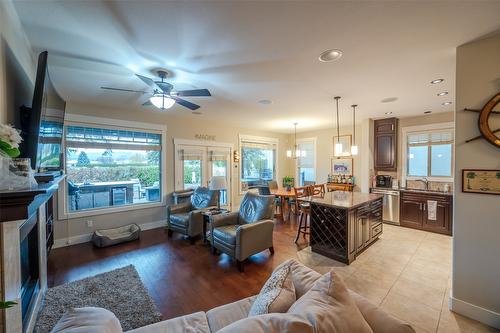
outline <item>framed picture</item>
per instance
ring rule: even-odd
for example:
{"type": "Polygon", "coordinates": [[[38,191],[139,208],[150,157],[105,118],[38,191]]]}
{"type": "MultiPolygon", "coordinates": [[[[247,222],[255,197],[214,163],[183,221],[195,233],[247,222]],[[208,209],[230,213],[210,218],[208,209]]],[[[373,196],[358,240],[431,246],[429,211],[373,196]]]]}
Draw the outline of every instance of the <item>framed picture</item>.
{"type": "MultiPolygon", "coordinates": [[[[352,156],[351,155],[351,151],[350,153],[352,141],[352,136],[350,135],[342,135],[340,136],[339,137],[339,141],[342,145],[342,151],[340,155],[338,157],[352,156]]],[[[333,136],[333,150],[335,155],[335,145],[337,142],[337,136],[333,136]]]]}
{"type": "Polygon", "coordinates": [[[351,158],[335,158],[333,159],[332,160],[332,174],[337,175],[353,175],[353,159],[351,158]]]}
{"type": "Polygon", "coordinates": [[[469,193],[476,193],[493,194],[500,195],[500,170],[471,169],[462,169],[462,192],[469,193]]]}

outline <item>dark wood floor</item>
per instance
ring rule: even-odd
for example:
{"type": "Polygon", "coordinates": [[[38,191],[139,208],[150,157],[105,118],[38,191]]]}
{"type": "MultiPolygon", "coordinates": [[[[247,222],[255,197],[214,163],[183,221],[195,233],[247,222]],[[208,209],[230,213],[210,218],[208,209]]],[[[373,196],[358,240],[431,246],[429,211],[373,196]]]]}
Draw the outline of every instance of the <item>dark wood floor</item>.
{"type": "Polygon", "coordinates": [[[173,239],[168,239],[166,232],[162,229],[143,231],[140,240],[103,249],[96,249],[90,243],[80,244],[52,250],[48,262],[48,283],[50,287],[81,279],[128,265],[134,265],[163,317],[167,319],[198,311],[206,311],[214,307],[238,300],[258,293],[274,268],[288,258],[295,257],[297,251],[307,246],[306,241],[301,237],[297,246],[294,242],[296,223],[275,221],[274,242],[275,253],[273,257],[266,251],[253,256],[247,261],[244,273],[239,273],[233,260],[224,254],[215,256],[210,253],[210,248],[199,240],[194,246],[175,233],[173,239]]]}

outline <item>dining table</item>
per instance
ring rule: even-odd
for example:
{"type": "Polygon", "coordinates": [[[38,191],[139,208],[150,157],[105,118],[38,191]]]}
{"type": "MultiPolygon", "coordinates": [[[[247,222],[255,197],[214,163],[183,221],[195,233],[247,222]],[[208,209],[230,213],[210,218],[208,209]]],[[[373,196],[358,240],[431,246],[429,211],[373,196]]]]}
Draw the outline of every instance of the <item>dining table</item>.
{"type": "Polygon", "coordinates": [[[280,205],[279,213],[275,214],[275,217],[279,218],[283,220],[288,220],[290,216],[291,207],[289,203],[291,199],[292,200],[296,198],[295,190],[293,188],[289,189],[282,187],[278,187],[280,188],[270,189],[270,193],[279,199],[280,205]],[[286,214],[286,219],[284,218],[286,214]]]}

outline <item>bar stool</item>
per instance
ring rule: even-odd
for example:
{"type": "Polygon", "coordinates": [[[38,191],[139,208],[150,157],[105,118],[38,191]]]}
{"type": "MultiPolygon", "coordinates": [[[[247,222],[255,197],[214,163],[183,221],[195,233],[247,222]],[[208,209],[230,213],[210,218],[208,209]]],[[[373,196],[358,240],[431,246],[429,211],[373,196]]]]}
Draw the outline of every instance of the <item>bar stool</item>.
{"type": "Polygon", "coordinates": [[[309,225],[307,221],[310,214],[310,204],[306,202],[300,200],[300,198],[307,197],[311,195],[311,190],[310,186],[305,186],[299,187],[294,188],[295,194],[295,207],[296,211],[299,215],[299,225],[297,230],[297,234],[295,240],[296,244],[298,240],[301,233],[304,239],[306,238],[306,235],[309,235],[309,225]]]}

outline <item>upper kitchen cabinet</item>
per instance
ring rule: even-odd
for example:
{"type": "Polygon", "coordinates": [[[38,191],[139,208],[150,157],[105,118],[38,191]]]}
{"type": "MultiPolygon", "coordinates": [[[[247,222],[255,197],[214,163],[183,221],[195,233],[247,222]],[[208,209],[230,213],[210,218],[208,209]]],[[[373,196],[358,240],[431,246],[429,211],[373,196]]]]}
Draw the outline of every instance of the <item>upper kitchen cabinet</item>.
{"type": "Polygon", "coordinates": [[[398,118],[387,118],[387,119],[374,120],[374,166],[376,170],[385,171],[397,171],[397,138],[398,118]]]}

